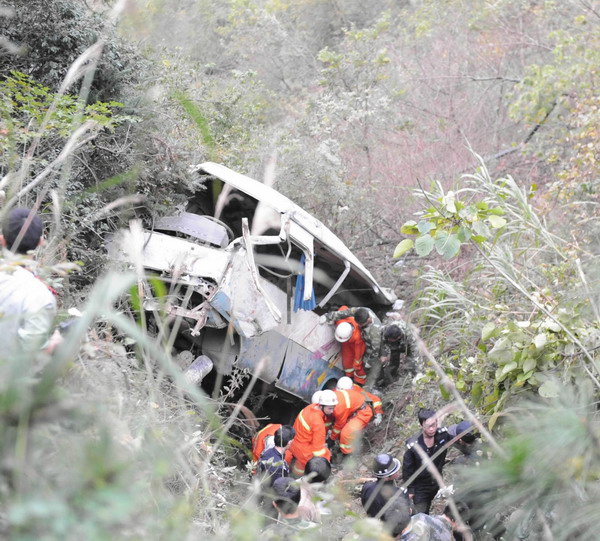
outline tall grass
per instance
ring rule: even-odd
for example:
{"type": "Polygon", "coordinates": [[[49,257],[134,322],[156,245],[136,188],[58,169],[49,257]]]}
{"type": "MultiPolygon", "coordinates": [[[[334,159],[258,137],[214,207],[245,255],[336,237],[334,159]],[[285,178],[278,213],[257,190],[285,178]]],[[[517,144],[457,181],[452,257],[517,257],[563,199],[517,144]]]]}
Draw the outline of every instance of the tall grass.
{"type": "MultiPolygon", "coordinates": [[[[150,334],[143,321],[136,321],[120,301],[130,290],[147,280],[139,260],[132,266],[137,272],[107,272],[88,289],[81,317],[66,333],[64,342],[51,358],[13,359],[1,370],[6,376],[0,384],[0,497],[0,536],[13,539],[98,539],[117,538],[180,539],[224,531],[220,485],[233,475],[225,466],[232,449],[217,411],[220,405],[188,382],[170,354],[175,330],[163,340],[150,334]]],[[[94,70],[103,46],[100,40],[76,60],[37,129],[40,136],[35,138],[1,180],[1,188],[9,195],[0,212],[2,220],[13,205],[52,208],[56,236],[62,229],[65,188],[70,181],[71,164],[79,151],[95,139],[103,126],[73,117],[72,131],[50,161],[40,169],[39,145],[64,93],[80,85],[79,99],[85,104],[94,70]],[[32,177],[32,164],[37,163],[32,177]]],[[[124,198],[108,203],[100,212],[114,214],[139,199],[124,198]]],[[[41,253],[39,260],[57,260],[57,254],[41,253]]],[[[61,264],[41,271],[49,275],[65,265],[61,264]]],[[[158,322],[163,333],[170,328],[164,319],[158,322]]],[[[114,6],[113,17],[124,7],[124,1],[114,6]]],[[[69,306],[60,306],[61,318],[69,306]]],[[[70,291],[66,298],[79,296],[70,291]]]]}
{"type": "MultiPolygon", "coordinates": [[[[475,411],[495,429],[495,436],[487,434],[483,455],[456,480],[460,488],[457,497],[471,501],[480,522],[491,524],[500,520],[507,529],[506,538],[551,539],[590,539],[595,537],[594,517],[598,512],[597,470],[598,466],[598,418],[596,405],[600,388],[596,355],[598,319],[593,287],[583,270],[594,256],[576,249],[577,239],[573,230],[574,242],[568,243],[560,236],[569,230],[569,224],[548,223],[536,212],[531,195],[512,178],[493,179],[482,161],[476,172],[463,178],[462,188],[455,193],[464,201],[482,201],[503,209],[508,223],[495,238],[481,245],[472,245],[454,267],[442,271],[430,266],[422,275],[422,292],[416,304],[426,339],[438,359],[430,358],[436,373],[451,394],[462,403],[463,413],[469,416],[475,411]],[[498,379],[498,366],[487,358],[495,337],[516,336],[531,325],[536,330],[552,324],[553,340],[536,361],[540,376],[551,383],[545,389],[525,386],[517,380],[498,379]],[[500,389],[500,401],[484,402],[472,391],[476,383],[481,387],[500,389]],[[481,336],[486,325],[497,333],[490,338],[481,336]]],[[[422,194],[429,202],[441,195],[434,192],[422,194]]]]}

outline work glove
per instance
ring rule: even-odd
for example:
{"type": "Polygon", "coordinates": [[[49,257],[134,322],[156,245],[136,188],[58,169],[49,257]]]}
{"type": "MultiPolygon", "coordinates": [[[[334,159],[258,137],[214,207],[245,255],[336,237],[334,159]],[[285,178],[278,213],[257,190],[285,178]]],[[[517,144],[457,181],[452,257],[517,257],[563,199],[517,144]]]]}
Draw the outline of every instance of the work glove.
{"type": "Polygon", "coordinates": [[[374,418],[374,422],[373,420],[375,426],[379,426],[379,425],[382,421],[382,415],[381,413],[377,413],[374,418]]]}
{"type": "Polygon", "coordinates": [[[447,498],[455,493],[453,485],[448,485],[444,487],[439,489],[438,493],[436,494],[436,498],[447,498]]]}
{"type": "Polygon", "coordinates": [[[335,447],[336,443],[333,439],[329,438],[326,440],[326,444],[330,451],[332,451],[335,447]]]}
{"type": "Polygon", "coordinates": [[[330,323],[327,318],[327,316],[326,314],[319,316],[319,324],[323,325],[328,324],[330,323]]]}

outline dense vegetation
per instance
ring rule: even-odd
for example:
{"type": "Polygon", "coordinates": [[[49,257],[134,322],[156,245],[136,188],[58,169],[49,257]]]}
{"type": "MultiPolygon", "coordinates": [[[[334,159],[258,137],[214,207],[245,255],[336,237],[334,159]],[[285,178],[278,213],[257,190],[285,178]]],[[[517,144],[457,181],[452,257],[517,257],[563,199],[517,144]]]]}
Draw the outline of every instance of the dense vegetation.
{"type": "Polygon", "coordinates": [[[598,507],[598,393],[600,385],[597,254],[599,161],[600,7],[596,1],[450,0],[444,2],[331,0],[157,0],[108,3],[71,0],[17,0],[0,9],[0,184],[5,202],[39,206],[52,230],[43,258],[66,307],[78,304],[87,309],[65,349],[51,361],[41,380],[31,380],[17,370],[0,386],[0,530],[13,538],[184,538],[209,532],[216,538],[254,539],[258,518],[247,510],[249,495],[238,490],[232,502],[219,494],[235,476],[229,462],[233,449],[215,404],[184,382],[167,344],[161,348],[128,316],[121,297],[143,276],[111,274],[105,268],[104,237],[134,218],[151,220],[203,188],[189,173],[189,166],[211,159],[259,179],[274,162],[277,188],[329,225],[411,308],[407,312],[437,362],[418,382],[418,390],[438,405],[457,397],[492,430],[494,458],[470,477],[474,487],[484,486],[493,512],[523,511],[515,526],[549,539],[592,539],[598,507]],[[66,260],[82,262],[82,270],[67,276],[52,274],[66,260]],[[79,350],[78,339],[88,333],[89,343],[79,350]]]}

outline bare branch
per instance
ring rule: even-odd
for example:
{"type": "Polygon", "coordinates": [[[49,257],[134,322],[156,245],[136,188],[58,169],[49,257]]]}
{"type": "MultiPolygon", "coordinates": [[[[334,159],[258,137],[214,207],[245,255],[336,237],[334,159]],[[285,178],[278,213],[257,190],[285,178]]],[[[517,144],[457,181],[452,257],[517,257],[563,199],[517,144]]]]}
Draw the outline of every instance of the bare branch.
{"type": "Polygon", "coordinates": [[[482,82],[493,81],[497,80],[505,82],[520,83],[522,79],[511,78],[499,76],[480,77],[470,76],[466,76],[466,78],[472,81],[477,82],[482,82]]]}
{"type": "Polygon", "coordinates": [[[600,12],[597,11],[591,4],[591,3],[584,0],[580,0],[581,5],[587,10],[597,17],[600,18],[600,12]]]}

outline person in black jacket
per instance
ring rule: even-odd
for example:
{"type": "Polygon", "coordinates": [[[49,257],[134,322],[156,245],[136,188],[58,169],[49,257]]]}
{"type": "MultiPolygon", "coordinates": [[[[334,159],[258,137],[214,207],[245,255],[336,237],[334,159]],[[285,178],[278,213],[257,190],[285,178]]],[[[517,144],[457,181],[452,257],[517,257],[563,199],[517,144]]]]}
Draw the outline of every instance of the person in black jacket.
{"type": "Polygon", "coordinates": [[[407,449],[404,454],[402,472],[403,482],[408,489],[409,496],[412,500],[415,513],[429,513],[431,503],[438,490],[438,484],[426,466],[408,486],[407,484],[409,480],[423,464],[421,456],[417,450],[417,446],[424,451],[426,455],[432,459],[433,465],[441,475],[446,457],[447,449],[443,450],[433,458],[435,454],[452,439],[445,428],[439,428],[436,414],[431,410],[419,410],[418,418],[423,432],[407,440],[407,449]]]}
{"type": "Polygon", "coordinates": [[[295,431],[293,427],[288,425],[283,425],[274,433],[274,447],[265,450],[261,455],[258,462],[258,472],[264,479],[264,485],[271,486],[276,479],[283,477],[290,477],[290,471],[289,466],[285,459],[285,454],[295,436],[295,431]]]}
{"type": "MultiPolygon", "coordinates": [[[[394,481],[399,478],[401,473],[401,468],[400,461],[388,454],[380,454],[375,457],[374,470],[374,475],[378,481],[369,481],[364,484],[361,491],[361,502],[366,512],[369,517],[376,517],[388,502],[400,489],[394,481]]],[[[397,496],[408,502],[407,495],[403,494],[397,496]]]]}

